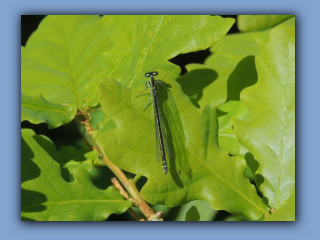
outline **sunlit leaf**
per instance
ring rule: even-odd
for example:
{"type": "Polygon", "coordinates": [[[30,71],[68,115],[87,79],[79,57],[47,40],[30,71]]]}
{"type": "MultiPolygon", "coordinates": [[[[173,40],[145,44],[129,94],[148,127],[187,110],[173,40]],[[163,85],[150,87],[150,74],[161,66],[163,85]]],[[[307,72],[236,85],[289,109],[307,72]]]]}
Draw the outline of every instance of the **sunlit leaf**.
{"type": "Polygon", "coordinates": [[[245,32],[262,30],[275,26],[284,21],[294,16],[295,15],[239,15],[237,21],[238,27],[240,31],[245,32]]]}
{"type": "Polygon", "coordinates": [[[218,17],[196,16],[145,16],[141,17],[129,16],[127,18],[113,17],[104,19],[106,26],[115,22],[119,23],[118,31],[127,33],[124,35],[114,34],[110,39],[126,39],[118,42],[127,44],[119,44],[104,54],[105,62],[101,78],[112,77],[118,81],[107,79],[102,81],[100,92],[100,102],[107,119],[95,136],[99,147],[118,166],[124,170],[146,176],[149,180],[143,188],[141,193],[146,200],[154,204],[164,204],[168,206],[176,206],[195,199],[206,199],[215,209],[223,209],[245,215],[253,219],[258,218],[266,212],[266,207],[256,193],[255,189],[244,176],[246,166],[245,161],[238,158],[230,159],[226,153],[217,148],[217,119],[214,111],[208,107],[201,111],[194,108],[188,99],[181,92],[179,86],[173,81],[179,73],[179,69],[167,61],[178,54],[207,48],[222,38],[233,21],[218,17]],[[143,97],[134,99],[143,88],[129,90],[137,86],[143,86],[142,81],[145,72],[156,69],[159,73],[159,79],[169,82],[172,86],[169,92],[162,91],[160,105],[168,103],[163,114],[167,116],[166,124],[169,132],[168,140],[175,158],[169,164],[170,175],[164,176],[160,163],[155,162],[156,152],[153,113],[150,106],[145,113],[141,112],[147,100],[142,101],[143,97]],[[138,35],[132,33],[132,29],[128,28],[124,21],[137,26],[138,35]],[[109,122],[113,125],[111,129],[109,122]]]}
{"type": "Polygon", "coordinates": [[[262,32],[260,33],[245,33],[228,35],[212,47],[210,50],[213,54],[209,56],[203,65],[199,64],[191,64],[187,65],[188,73],[178,79],[178,81],[181,85],[183,90],[191,99],[195,106],[204,107],[207,105],[214,107],[219,107],[219,144],[220,148],[233,155],[240,156],[244,156],[247,151],[238,141],[235,135],[230,119],[237,116],[240,119],[246,119],[250,113],[240,100],[240,92],[245,88],[256,83],[257,79],[257,75],[255,67],[254,57],[257,53],[257,41],[264,42],[268,35],[268,32],[262,32]],[[220,105],[226,102],[226,106],[220,105]]]}
{"type": "Polygon", "coordinates": [[[260,175],[259,186],[264,196],[268,198],[268,204],[273,208],[278,209],[292,194],[295,188],[295,29],[294,27],[295,21],[293,17],[284,24],[277,26],[270,32],[268,43],[259,45],[259,53],[256,58],[256,64],[258,75],[258,83],[246,89],[241,94],[241,99],[252,114],[252,119],[245,121],[234,119],[230,120],[234,126],[236,135],[239,140],[254,156],[259,163],[259,167],[256,174],[260,175]]]}
{"type": "Polygon", "coordinates": [[[229,101],[223,105],[218,109],[222,112],[220,117],[218,118],[219,122],[219,144],[220,148],[226,151],[230,154],[236,156],[240,156],[244,157],[248,150],[244,146],[240,144],[234,132],[233,127],[230,120],[233,118],[244,120],[248,119],[251,115],[251,114],[244,105],[241,101],[229,101]]]}
{"type": "Polygon", "coordinates": [[[29,96],[42,95],[48,102],[64,104],[76,104],[78,109],[82,109],[87,106],[95,106],[98,102],[98,85],[101,78],[112,77],[131,87],[141,86],[144,73],[151,70],[161,69],[174,76],[179,75],[179,68],[168,61],[179,54],[208,48],[224,36],[233,23],[234,19],[225,19],[218,16],[131,16],[127,15],[111,16],[68,16],[56,15],[46,17],[41,23],[39,27],[29,39],[25,47],[21,47],[21,67],[22,77],[21,84],[22,92],[29,96]]]}
{"type": "Polygon", "coordinates": [[[181,71],[179,67],[169,62],[170,59],[181,53],[186,53],[194,51],[203,50],[211,46],[220,40],[228,31],[234,22],[234,20],[229,18],[221,18],[220,16],[182,15],[170,15],[166,16],[152,15],[144,15],[142,16],[107,16],[103,18],[103,23],[106,29],[110,29],[111,41],[116,43],[115,47],[103,54],[103,70],[99,75],[100,78],[113,78],[129,87],[136,87],[143,86],[144,78],[144,74],[149,71],[157,70],[161,70],[175,79],[181,71]]]}
{"type": "Polygon", "coordinates": [[[56,104],[49,102],[40,95],[36,96],[27,96],[21,93],[21,121],[27,120],[32,123],[36,124],[44,122],[47,123],[49,128],[55,128],[61,125],[69,123],[74,117],[76,115],[77,109],[75,104],[56,104]]]}
{"type": "Polygon", "coordinates": [[[218,107],[226,101],[229,100],[239,99],[239,93],[249,81],[247,80],[251,79],[254,80],[254,74],[256,74],[254,64],[254,57],[257,53],[257,40],[262,41],[267,36],[267,32],[262,32],[258,33],[245,33],[228,35],[209,49],[213,54],[208,57],[204,64],[190,64],[186,66],[188,73],[178,78],[178,81],[182,87],[183,91],[192,99],[195,106],[202,107],[209,105],[213,107],[218,107]]]}
{"type": "Polygon", "coordinates": [[[93,76],[101,70],[101,66],[99,58],[102,52],[111,48],[114,43],[111,43],[108,29],[103,28],[102,23],[102,18],[98,16],[89,16],[83,15],[79,16],[71,15],[56,15],[52,16],[48,16],[40,23],[39,27],[28,40],[26,47],[22,47],[21,52],[21,87],[24,94],[31,96],[40,94],[47,100],[54,103],[69,104],[77,104],[78,108],[82,108],[88,105],[93,106],[97,104],[97,98],[94,98],[98,89],[98,82],[92,84],[93,80],[93,76]]]}
{"type": "MultiPolygon", "coordinates": [[[[233,129],[233,119],[237,118],[246,122],[236,121],[240,135],[239,125],[255,120],[256,105],[244,98],[245,106],[240,99],[240,93],[249,94],[245,90],[258,86],[255,56],[260,56],[260,68],[266,67],[261,63],[270,63],[268,50],[275,46],[275,38],[279,41],[283,53],[284,40],[277,36],[269,36],[270,30],[259,33],[235,34],[223,38],[234,20],[212,16],[48,16],[22,49],[22,92],[29,96],[44,96],[45,100],[33,104],[48,104],[49,109],[57,110],[62,106],[74,106],[71,118],[75,115],[76,108],[81,109],[101,103],[103,115],[99,112],[101,121],[93,136],[102,152],[121,168],[129,172],[145,176],[148,180],[140,193],[149,203],[176,206],[198,199],[208,201],[212,208],[226,210],[238,216],[243,214],[246,218],[256,220],[267,214],[267,207],[258,196],[255,187],[243,176],[247,166],[243,158],[256,174],[259,166],[261,176],[265,177],[274,167],[256,165],[254,158],[264,156],[259,150],[260,145],[254,136],[239,143],[233,129]],[[159,78],[172,86],[165,90],[159,89],[160,104],[172,157],[168,162],[169,171],[167,175],[163,174],[160,162],[156,161],[154,120],[152,106],[143,111],[148,95],[134,99],[144,88],[144,73],[153,70],[159,71],[159,78]],[[211,50],[214,54],[208,58],[204,65],[187,65],[189,73],[175,81],[180,71],[178,67],[168,61],[179,54],[206,49],[214,44],[211,50]],[[234,155],[242,157],[229,157],[228,153],[234,155]],[[252,159],[252,166],[247,160],[252,159]]],[[[84,149],[66,148],[56,151],[53,144],[44,137],[29,135],[22,147],[27,164],[22,168],[34,170],[31,176],[27,171],[23,171],[23,195],[39,203],[35,215],[22,215],[29,219],[46,219],[55,220],[67,216],[66,220],[104,220],[112,213],[123,213],[131,205],[122,199],[118,192],[111,187],[104,191],[94,187],[89,176],[95,156],[84,156],[84,149]],[[52,209],[45,202],[55,200],[54,191],[47,185],[41,188],[40,183],[46,183],[44,176],[63,189],[66,198],[74,198],[76,190],[85,189],[79,196],[93,200],[89,192],[96,194],[98,200],[106,200],[98,204],[99,213],[95,211],[98,203],[84,204],[82,211],[71,205],[65,211],[59,204],[52,209]],[[57,214],[49,216],[47,210],[57,214]],[[54,211],[64,211],[65,215],[60,214],[54,211]],[[43,162],[49,163],[47,168],[43,162]]],[[[269,197],[280,189],[271,189],[272,184],[257,181],[264,196],[269,197]]],[[[202,219],[200,208],[188,208],[188,220],[202,219]]],[[[66,114],[47,122],[50,126],[66,124],[66,114]]],[[[33,112],[27,117],[35,121],[45,118],[51,111],[41,111],[41,116],[33,112]]],[[[284,195],[291,194],[290,189],[284,185],[284,195]]],[[[267,72],[258,71],[259,81],[267,72]]],[[[266,106],[265,102],[253,95],[254,99],[266,106]]],[[[270,95],[279,93],[270,89],[270,95]]],[[[92,119],[95,126],[100,120],[92,119]]],[[[283,168],[285,176],[288,169],[283,168]]],[[[289,185],[293,182],[289,176],[289,185]]]]}
{"type": "Polygon", "coordinates": [[[21,206],[22,215],[23,219],[42,221],[99,221],[107,219],[110,214],[114,213],[119,214],[124,212],[130,206],[130,202],[124,200],[115,188],[110,187],[106,190],[97,189],[92,183],[88,171],[81,167],[75,168],[71,171],[75,181],[67,182],[62,178],[60,167],[58,161],[67,162],[79,158],[84,159],[83,155],[77,153],[74,148],[66,149],[61,152],[56,151],[52,142],[45,137],[40,135],[35,135],[33,131],[25,129],[22,132],[21,152],[22,160],[22,179],[21,206]]]}
{"type": "MultiPolygon", "coordinates": [[[[248,150],[240,144],[235,135],[231,122],[231,118],[236,118],[244,120],[250,116],[250,113],[240,100],[240,92],[247,87],[256,83],[257,79],[257,75],[255,65],[255,56],[258,52],[258,43],[267,43],[270,30],[266,30],[260,32],[244,33],[228,35],[212,47],[210,50],[213,54],[209,56],[203,65],[199,64],[191,64],[187,65],[188,73],[178,79],[184,91],[191,99],[195,106],[203,107],[207,105],[215,107],[219,106],[219,146],[230,154],[244,157],[248,150]],[[220,105],[225,102],[225,105],[220,105]]],[[[281,24],[287,24],[286,22],[281,24]]]]}
{"type": "Polygon", "coordinates": [[[295,221],[295,191],[294,191],[291,196],[280,208],[281,209],[276,209],[276,210],[273,214],[269,214],[268,217],[263,221],[295,221]]]}

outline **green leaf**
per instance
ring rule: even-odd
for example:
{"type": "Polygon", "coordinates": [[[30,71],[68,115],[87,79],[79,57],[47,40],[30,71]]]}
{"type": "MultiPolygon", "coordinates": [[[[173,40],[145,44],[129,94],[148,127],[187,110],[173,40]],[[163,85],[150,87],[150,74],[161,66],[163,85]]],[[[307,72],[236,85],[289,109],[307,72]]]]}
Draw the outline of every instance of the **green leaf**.
{"type": "Polygon", "coordinates": [[[175,78],[180,74],[180,68],[168,61],[179,54],[206,49],[220,40],[228,31],[234,22],[234,19],[222,18],[219,16],[196,16],[170,15],[168,16],[146,15],[144,16],[109,16],[103,18],[103,23],[106,28],[110,30],[111,40],[116,43],[115,47],[103,54],[103,70],[97,78],[112,78],[131,88],[142,86],[144,81],[144,74],[149,71],[156,70],[161,70],[167,73],[170,77],[175,78]]]}
{"type": "Polygon", "coordinates": [[[71,15],[52,15],[45,18],[41,23],[39,27],[29,39],[25,47],[21,48],[21,88],[23,93],[29,96],[37,95],[41,94],[45,99],[53,103],[68,104],[76,104],[80,110],[85,106],[93,106],[97,104],[98,81],[94,82],[93,76],[101,70],[100,55],[103,51],[110,49],[113,45],[110,40],[108,29],[103,28],[102,23],[102,18],[98,16],[87,16],[83,15],[79,16],[71,15]]]}
{"type": "Polygon", "coordinates": [[[258,218],[266,211],[266,207],[256,193],[255,189],[243,175],[246,167],[245,162],[239,159],[229,159],[228,155],[217,148],[217,128],[215,112],[208,108],[203,111],[197,111],[177,88],[179,87],[172,79],[176,78],[179,73],[179,69],[167,61],[178,54],[207,48],[222,38],[230,27],[232,20],[228,20],[218,17],[196,16],[128,16],[127,18],[113,17],[104,19],[104,24],[111,27],[113,22],[119,22],[118,32],[125,32],[127,35],[115,34],[110,38],[120,43],[104,54],[105,62],[100,78],[112,77],[118,81],[105,80],[100,89],[100,100],[104,113],[109,116],[96,135],[96,139],[100,147],[110,159],[122,169],[148,177],[149,180],[142,190],[143,197],[152,203],[162,203],[172,207],[196,199],[205,199],[211,203],[213,207],[247,215],[252,218],[258,218]],[[169,141],[176,157],[169,167],[173,170],[165,179],[160,165],[149,159],[155,159],[154,121],[152,112],[141,113],[145,103],[133,98],[143,89],[136,89],[132,92],[126,86],[132,88],[143,85],[136,78],[142,79],[145,72],[157,69],[161,80],[169,80],[178,95],[174,98],[170,94],[162,93],[162,100],[168,100],[169,106],[166,110],[166,115],[171,117],[166,124],[170,125],[171,135],[169,141]],[[227,169],[234,174],[221,174],[217,169],[227,169]],[[135,34],[131,25],[124,24],[124,22],[137,25],[135,34]],[[178,109],[179,101],[174,99],[183,99],[184,104],[178,109]],[[222,197],[220,189],[226,189],[222,197]],[[189,119],[194,113],[197,118],[189,119]],[[207,185],[210,190],[206,194],[207,185]],[[185,148],[190,143],[190,149],[185,148]]]}
{"type": "Polygon", "coordinates": [[[260,189],[265,197],[269,200],[268,204],[273,208],[278,209],[292,194],[295,188],[295,24],[295,19],[291,18],[285,23],[274,28],[270,33],[268,43],[259,45],[259,53],[256,58],[256,64],[258,75],[258,83],[246,89],[241,94],[241,99],[253,115],[249,121],[243,121],[235,119],[231,121],[234,126],[236,135],[239,140],[254,156],[259,163],[259,167],[256,174],[260,175],[260,189]]]}
{"type": "Polygon", "coordinates": [[[234,117],[244,120],[250,116],[250,113],[240,100],[240,92],[244,89],[250,86],[255,84],[257,80],[257,75],[254,62],[254,56],[249,56],[244,58],[237,64],[235,68],[229,76],[228,80],[227,95],[227,102],[219,108],[219,110],[228,114],[221,114],[219,118],[219,146],[230,154],[243,157],[247,153],[247,149],[242,146],[238,141],[234,133],[233,127],[230,120],[234,117]]]}
{"type": "MultiPolygon", "coordinates": [[[[235,135],[231,122],[231,118],[237,118],[243,120],[247,119],[251,114],[240,100],[240,92],[244,89],[256,83],[257,79],[257,75],[255,66],[254,57],[258,52],[258,43],[267,43],[270,30],[266,30],[261,32],[244,33],[228,35],[212,47],[210,50],[213,54],[209,56],[203,65],[199,64],[191,64],[187,65],[188,73],[178,79],[184,91],[191,99],[195,106],[203,107],[207,105],[214,107],[219,107],[219,144],[220,148],[233,155],[245,157],[246,153],[248,152],[246,148],[240,144],[235,135]]],[[[287,24],[286,22],[281,24],[287,24]]]]}
{"type": "Polygon", "coordinates": [[[97,189],[92,183],[88,171],[80,167],[73,169],[72,174],[74,178],[74,182],[67,182],[62,178],[59,164],[55,160],[67,162],[76,159],[77,157],[83,159],[83,152],[80,151],[81,154],[75,152],[75,148],[65,149],[61,152],[56,151],[52,142],[45,137],[40,135],[35,135],[32,130],[22,129],[22,140],[21,145],[22,155],[22,183],[21,202],[22,218],[31,220],[44,221],[101,221],[107,219],[109,215],[113,213],[120,214],[130,207],[130,202],[124,200],[118,191],[114,187],[110,187],[106,190],[97,189]]]}
{"type": "Polygon", "coordinates": [[[163,72],[159,72],[159,78],[164,79],[172,86],[168,91],[159,90],[159,103],[165,117],[164,124],[168,132],[168,143],[174,158],[168,161],[168,174],[164,175],[161,165],[156,159],[156,147],[153,111],[151,106],[144,112],[142,111],[148,97],[135,98],[142,89],[130,89],[116,81],[108,79],[101,83],[100,90],[100,101],[103,111],[108,114],[116,126],[113,130],[99,132],[96,136],[96,140],[99,146],[110,159],[120,168],[136,174],[146,176],[148,180],[141,193],[145,200],[153,204],[164,204],[168,206],[177,206],[196,199],[209,201],[214,209],[223,209],[233,213],[245,215],[252,219],[256,219],[267,212],[267,208],[257,194],[255,188],[244,176],[246,165],[244,160],[237,158],[230,158],[227,153],[219,149],[217,143],[217,134],[218,128],[216,114],[214,109],[207,107],[201,110],[194,107],[188,97],[184,95],[178,83],[163,72]]]}
{"type": "Polygon", "coordinates": [[[178,76],[179,68],[168,61],[179,54],[208,48],[222,38],[234,22],[234,19],[225,19],[218,16],[173,16],[106,16],[102,17],[96,16],[47,16],[41,23],[38,29],[28,40],[26,47],[22,47],[21,52],[22,90],[24,94],[31,96],[40,94],[47,100],[53,103],[68,104],[76,104],[79,110],[87,106],[95,106],[98,102],[98,84],[101,78],[112,77],[125,84],[134,87],[141,86],[141,76],[152,69],[163,69],[173,76],[178,76]]]}
{"type": "Polygon", "coordinates": [[[239,15],[237,21],[238,27],[241,32],[246,32],[262,30],[273,27],[286,20],[294,16],[295,15],[239,15]]]}
{"type": "Polygon", "coordinates": [[[76,104],[55,104],[50,102],[45,99],[40,95],[36,96],[27,96],[21,93],[21,121],[27,120],[32,123],[36,124],[44,122],[48,124],[49,129],[55,128],[61,125],[69,123],[75,116],[77,112],[76,104]]]}
{"type": "Polygon", "coordinates": [[[218,137],[219,141],[219,147],[227,152],[232,155],[237,156],[245,157],[248,151],[244,146],[240,144],[234,132],[233,125],[232,127],[231,120],[233,118],[235,118],[243,120],[247,120],[251,115],[251,114],[247,109],[244,104],[240,101],[228,101],[219,108],[222,113],[218,119],[219,123],[219,133],[218,137]]]}
{"type": "Polygon", "coordinates": [[[257,40],[262,41],[268,33],[266,32],[262,32],[260,33],[245,33],[228,35],[209,49],[213,54],[208,57],[203,65],[201,64],[190,64],[186,66],[188,73],[178,78],[178,81],[184,91],[192,100],[195,106],[202,107],[209,105],[216,108],[222,105],[227,99],[230,100],[239,97],[234,94],[240,94],[231,91],[241,91],[248,80],[247,79],[253,78],[255,74],[253,56],[257,55],[257,40]],[[243,77],[246,81],[241,81],[243,77]]]}
{"type": "Polygon", "coordinates": [[[264,221],[295,221],[295,191],[294,191],[290,198],[279,208],[281,209],[276,209],[276,212],[268,216],[264,221]]]}
{"type": "Polygon", "coordinates": [[[190,97],[195,106],[203,107],[207,105],[214,107],[219,107],[219,147],[232,155],[243,156],[248,152],[239,142],[236,137],[230,120],[233,116],[242,119],[246,119],[250,113],[240,100],[240,92],[245,88],[256,83],[257,77],[254,60],[254,55],[258,53],[257,46],[257,42],[264,42],[268,35],[269,31],[257,33],[245,33],[228,35],[210,49],[213,54],[209,56],[203,65],[195,64],[191,64],[187,66],[189,72],[185,75],[179,78],[178,81],[182,87],[183,91],[190,97]],[[225,105],[220,105],[226,102],[225,105]]]}

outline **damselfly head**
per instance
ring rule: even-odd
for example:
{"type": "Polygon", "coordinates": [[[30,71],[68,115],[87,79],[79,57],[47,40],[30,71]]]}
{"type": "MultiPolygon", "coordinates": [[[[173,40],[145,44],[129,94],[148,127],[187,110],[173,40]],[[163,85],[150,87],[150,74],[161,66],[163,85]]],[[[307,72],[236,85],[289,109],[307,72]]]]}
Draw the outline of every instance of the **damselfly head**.
{"type": "Polygon", "coordinates": [[[158,75],[158,72],[156,71],[151,71],[153,72],[149,72],[145,73],[145,77],[156,76],[158,75]]]}

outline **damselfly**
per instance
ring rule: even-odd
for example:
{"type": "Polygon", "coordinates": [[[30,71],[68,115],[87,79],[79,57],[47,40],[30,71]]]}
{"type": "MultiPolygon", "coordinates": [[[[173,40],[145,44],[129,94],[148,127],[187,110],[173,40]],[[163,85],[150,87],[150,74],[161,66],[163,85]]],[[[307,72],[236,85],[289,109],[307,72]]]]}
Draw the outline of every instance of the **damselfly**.
{"type": "Polygon", "coordinates": [[[163,171],[166,175],[167,171],[167,162],[166,153],[168,157],[169,155],[170,157],[170,153],[167,141],[166,134],[159,106],[157,93],[158,87],[164,88],[163,87],[165,84],[159,80],[156,80],[154,77],[158,75],[158,72],[154,71],[150,72],[145,73],[145,77],[149,78],[149,79],[145,84],[146,88],[136,97],[139,97],[146,89],[150,88],[150,93],[149,98],[145,107],[143,111],[148,107],[151,97],[153,98],[154,119],[155,119],[156,142],[157,148],[157,159],[159,162],[160,155],[161,153],[161,157],[163,166],[163,171]]]}

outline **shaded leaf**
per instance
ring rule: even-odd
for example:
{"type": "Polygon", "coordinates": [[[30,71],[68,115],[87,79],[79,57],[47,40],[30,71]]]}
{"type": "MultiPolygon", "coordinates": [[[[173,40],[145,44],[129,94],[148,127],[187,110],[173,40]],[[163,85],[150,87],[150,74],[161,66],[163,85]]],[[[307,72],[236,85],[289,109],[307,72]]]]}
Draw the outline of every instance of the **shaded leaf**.
{"type": "Polygon", "coordinates": [[[295,15],[239,15],[237,21],[238,27],[241,32],[246,32],[263,30],[275,26],[284,21],[294,16],[295,15]]]}
{"type": "Polygon", "coordinates": [[[200,215],[197,208],[194,206],[192,206],[188,211],[186,214],[185,219],[185,221],[199,221],[200,219],[200,215]]]}
{"type": "Polygon", "coordinates": [[[208,107],[201,110],[194,107],[188,97],[184,95],[178,84],[162,72],[158,75],[173,87],[169,91],[159,90],[159,103],[163,112],[165,125],[168,132],[168,142],[173,158],[168,161],[168,174],[164,176],[160,162],[156,162],[156,146],[154,128],[153,110],[150,106],[144,113],[142,110],[148,97],[135,98],[142,89],[136,89],[132,90],[113,80],[108,79],[101,83],[100,92],[100,103],[104,112],[109,114],[110,118],[115,124],[116,128],[110,131],[101,131],[95,136],[99,146],[115,164],[126,171],[145,176],[149,179],[141,192],[144,199],[153,204],[164,204],[168,206],[175,206],[183,204],[195,199],[201,199],[210,202],[214,209],[224,209],[233,213],[245,215],[252,219],[256,219],[266,212],[266,207],[258,196],[254,187],[244,176],[246,166],[245,161],[238,158],[230,158],[226,152],[219,150],[217,143],[217,134],[218,128],[216,114],[212,108],[208,107]]]}
{"type": "Polygon", "coordinates": [[[175,221],[212,221],[217,212],[216,210],[212,209],[211,205],[208,202],[200,200],[196,200],[188,203],[180,207],[180,209],[175,219],[175,221]]]}
{"type": "Polygon", "coordinates": [[[36,96],[27,96],[21,93],[21,121],[26,120],[34,124],[38,124],[44,122],[48,124],[48,128],[50,129],[58,127],[61,125],[69,123],[75,116],[77,112],[76,104],[57,104],[49,102],[40,95],[36,96]]]}
{"type": "Polygon", "coordinates": [[[23,178],[21,197],[21,203],[22,217],[39,221],[99,221],[107,219],[111,213],[121,214],[130,206],[130,202],[124,200],[115,188],[110,187],[106,190],[99,190],[92,184],[88,171],[83,168],[79,167],[72,170],[74,181],[69,183],[62,178],[59,164],[54,160],[59,159],[71,160],[80,155],[76,153],[74,148],[68,150],[63,152],[53,151],[54,146],[50,140],[43,136],[39,135],[35,135],[33,131],[26,129],[22,131],[22,174],[23,178]],[[68,152],[72,153],[69,156],[68,152]]]}
{"type": "Polygon", "coordinates": [[[230,216],[225,219],[225,221],[248,221],[250,220],[245,217],[241,216],[237,215],[239,216],[230,216]]]}
{"type": "Polygon", "coordinates": [[[236,135],[239,140],[254,156],[259,163],[259,167],[256,173],[262,177],[259,181],[261,190],[264,196],[268,198],[270,207],[278,209],[291,195],[295,187],[295,77],[295,21],[292,17],[284,24],[279,25],[272,30],[267,44],[262,44],[259,48],[259,53],[256,58],[256,63],[258,75],[258,83],[253,86],[246,89],[241,93],[241,99],[248,108],[252,114],[252,119],[245,121],[241,121],[236,119],[232,119],[236,135]]]}

